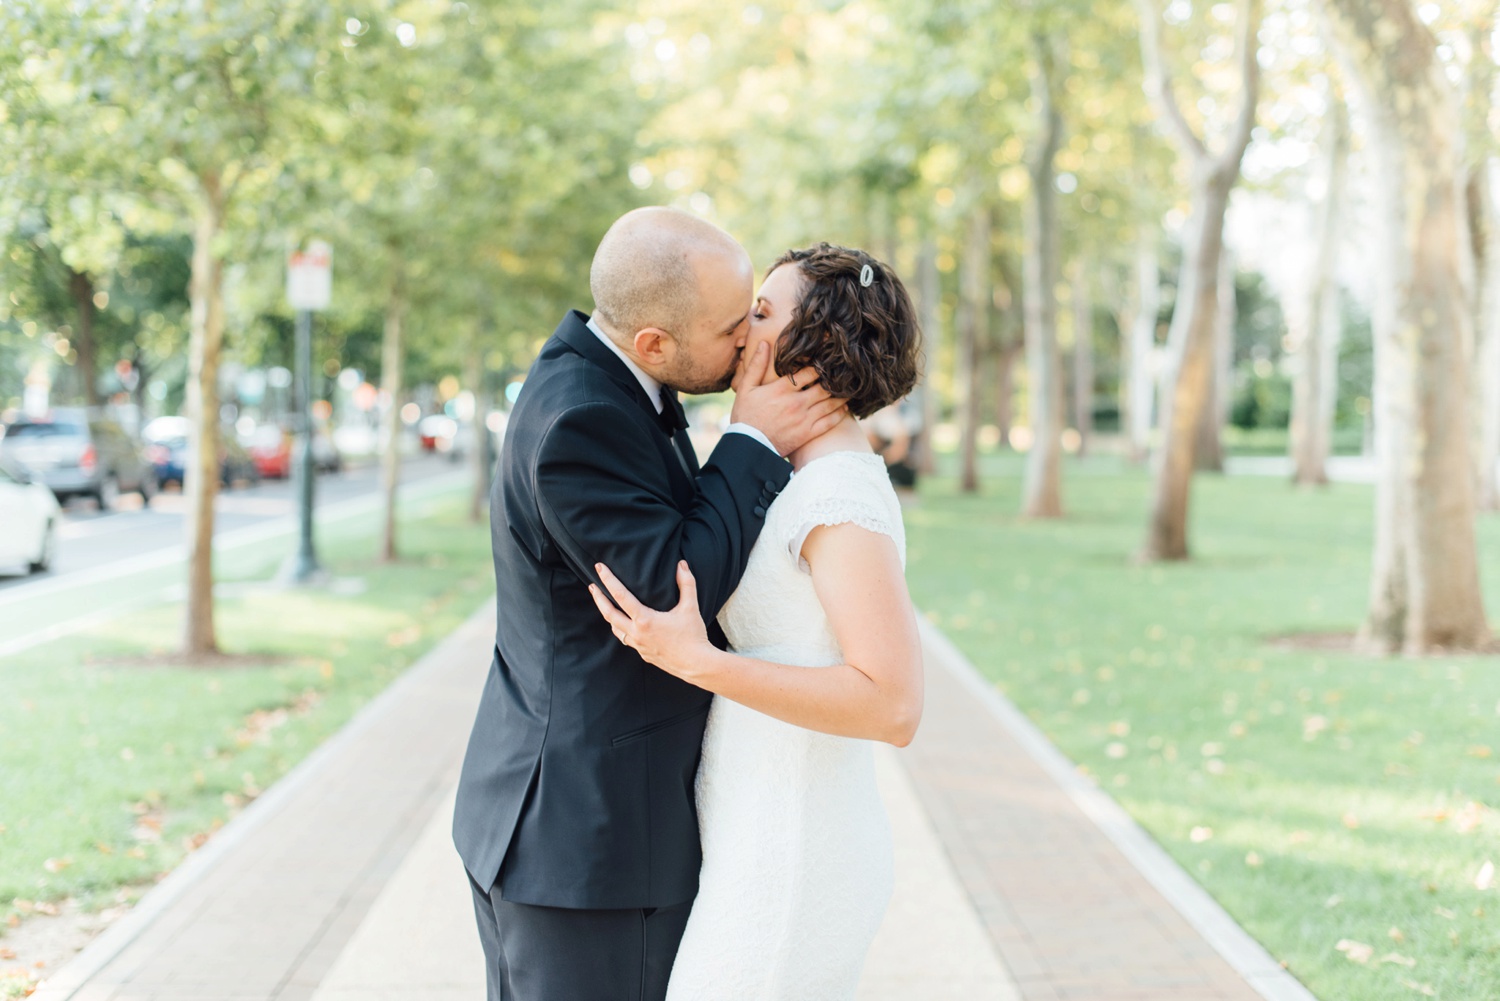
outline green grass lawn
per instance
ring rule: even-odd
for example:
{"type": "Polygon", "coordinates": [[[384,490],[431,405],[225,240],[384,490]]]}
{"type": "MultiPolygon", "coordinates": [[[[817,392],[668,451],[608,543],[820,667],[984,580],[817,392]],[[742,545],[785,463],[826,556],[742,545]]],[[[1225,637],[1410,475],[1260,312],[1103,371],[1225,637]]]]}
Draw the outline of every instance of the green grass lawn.
{"type": "MultiPolygon", "coordinates": [[[[908,516],[910,586],[920,607],[1073,759],[1107,790],[1262,943],[1324,1001],[1372,1001],[1430,996],[1465,1001],[1500,997],[1500,889],[1476,890],[1475,879],[1486,861],[1500,864],[1500,714],[1500,658],[1375,659],[1275,645],[1274,636],[1354,631],[1364,609],[1372,532],[1372,493],[1362,486],[1299,494],[1277,479],[1200,477],[1194,492],[1193,563],[1138,567],[1129,560],[1142,541],[1149,487],[1146,476],[1105,460],[1067,467],[1067,520],[1043,523],[1018,519],[1019,464],[997,458],[980,496],[959,496],[948,479],[930,481],[908,516]]],[[[1482,563],[1492,624],[1500,625],[1500,517],[1481,522],[1482,563]]]]}
{"type": "Polygon", "coordinates": [[[448,499],[414,511],[400,531],[405,560],[392,566],[370,562],[374,544],[368,536],[336,538],[323,547],[324,562],[341,578],[359,582],[359,593],[281,590],[242,581],[217,603],[221,645],[228,652],[263,656],[267,662],[208,667],[152,665],[149,654],[172,646],[181,624],[177,605],[155,607],[9,658],[0,673],[0,916],[13,925],[70,897],[88,910],[128,898],[178,862],[251,799],[291,768],[433,644],[480,606],[492,589],[488,527],[469,524],[458,499],[448,499]]]}

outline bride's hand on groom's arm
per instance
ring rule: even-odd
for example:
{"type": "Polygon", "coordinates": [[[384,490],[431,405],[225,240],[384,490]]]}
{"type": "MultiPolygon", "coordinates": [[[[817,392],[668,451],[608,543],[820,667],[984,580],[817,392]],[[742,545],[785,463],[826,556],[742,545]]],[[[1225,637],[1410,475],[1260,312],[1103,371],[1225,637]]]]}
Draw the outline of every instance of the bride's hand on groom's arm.
{"type": "Polygon", "coordinates": [[[616,638],[637,651],[643,659],[673,675],[689,682],[720,653],[710,642],[698,606],[696,581],[686,561],[678,561],[677,576],[680,595],[677,606],[667,611],[657,611],[641,603],[603,563],[596,564],[595,569],[609,596],[598,586],[590,583],[589,591],[601,614],[609,624],[616,638]]]}

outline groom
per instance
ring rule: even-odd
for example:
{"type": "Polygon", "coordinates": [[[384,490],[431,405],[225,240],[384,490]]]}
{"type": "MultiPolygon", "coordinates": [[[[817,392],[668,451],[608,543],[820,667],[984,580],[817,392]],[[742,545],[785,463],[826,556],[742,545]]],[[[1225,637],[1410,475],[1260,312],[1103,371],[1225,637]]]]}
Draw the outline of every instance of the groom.
{"type": "Polygon", "coordinates": [[[646,664],[614,638],[586,591],[596,563],[606,563],[645,604],[667,608],[676,602],[675,565],[686,558],[697,578],[702,614],[710,624],[737,585],[770,504],[791,477],[783,456],[837,422],[844,406],[818,386],[811,370],[761,386],[770,351],[748,360],[736,391],[729,429],[700,470],[675,392],[706,393],[730,388],[747,335],[753,271],[744,249],[717,227],[675,210],[645,207],[622,216],[601,240],[590,270],[593,317],[570,311],[544,346],[514,407],[490,501],[498,609],[496,647],[462,769],[453,834],[470,879],[492,1001],[651,1001],[661,999],[697,887],[700,857],[693,788],[710,695],[646,664]]]}

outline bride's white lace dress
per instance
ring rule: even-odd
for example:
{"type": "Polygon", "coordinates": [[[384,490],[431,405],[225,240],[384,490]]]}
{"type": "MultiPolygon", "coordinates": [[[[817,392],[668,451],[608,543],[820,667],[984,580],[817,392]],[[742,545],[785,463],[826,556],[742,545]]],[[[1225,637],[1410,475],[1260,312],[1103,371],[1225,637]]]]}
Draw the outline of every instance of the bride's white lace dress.
{"type": "MultiPolygon", "coordinates": [[[[843,1001],[854,997],[862,965],[892,892],[892,848],[887,818],[877,790],[870,742],[807,731],[721,698],[716,698],[710,711],[696,787],[703,860],[700,887],[672,972],[667,1001],[843,1001]]],[[[736,653],[803,667],[844,662],[799,551],[807,533],[816,526],[850,523],[893,538],[905,564],[905,541],[899,503],[878,455],[838,451],[807,462],[771,506],[740,585],[718,618],[736,653]]]]}

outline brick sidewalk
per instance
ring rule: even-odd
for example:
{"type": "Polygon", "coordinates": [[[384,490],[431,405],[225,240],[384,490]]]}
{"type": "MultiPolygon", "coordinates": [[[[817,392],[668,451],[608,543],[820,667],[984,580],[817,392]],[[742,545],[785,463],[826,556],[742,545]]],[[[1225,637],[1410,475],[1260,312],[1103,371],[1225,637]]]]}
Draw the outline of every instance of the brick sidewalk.
{"type": "Polygon", "coordinates": [[[480,611],[361,711],[346,727],[252,805],[67,966],[43,983],[33,998],[42,1001],[308,1001],[454,783],[493,639],[493,606],[480,611]]]}
{"type": "Polygon", "coordinates": [[[1313,1001],[1312,995],[1272,960],[1104,794],[1077,776],[1070,763],[975,671],[946,638],[924,623],[928,684],[923,726],[904,759],[925,809],[991,937],[1026,1001],[1313,1001]]]}

